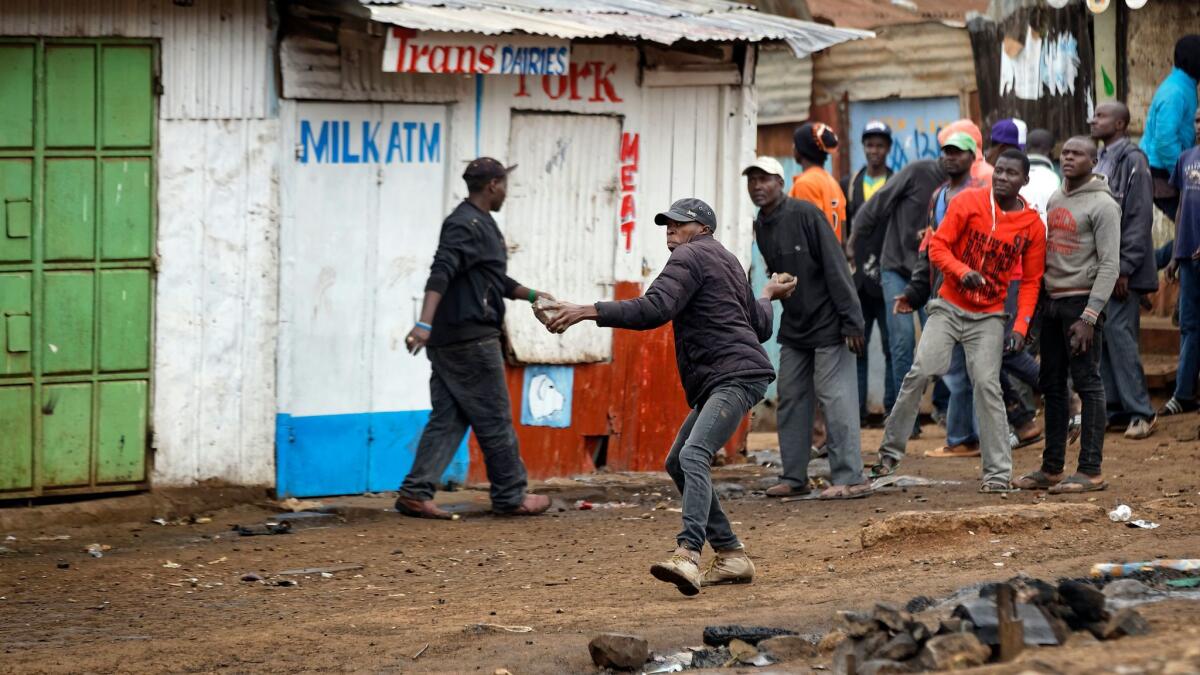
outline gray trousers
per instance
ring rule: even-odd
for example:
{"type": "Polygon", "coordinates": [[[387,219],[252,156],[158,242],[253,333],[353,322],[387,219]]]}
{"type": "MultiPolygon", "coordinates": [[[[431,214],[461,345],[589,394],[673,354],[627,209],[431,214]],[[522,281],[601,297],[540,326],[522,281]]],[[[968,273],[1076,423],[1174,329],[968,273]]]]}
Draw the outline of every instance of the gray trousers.
{"type": "Polygon", "coordinates": [[[967,370],[974,387],[974,401],[979,427],[984,481],[1010,482],[1011,478],[1011,448],[1008,441],[1008,427],[999,376],[1003,355],[1006,316],[1002,313],[982,314],[967,312],[941,299],[929,302],[929,319],[921,335],[912,367],[904,378],[894,407],[886,423],[881,455],[898,461],[903,457],[919,408],[924,389],[930,380],[948,372],[954,346],[960,343],[965,351],[967,370]]]}
{"type": "Polygon", "coordinates": [[[499,338],[493,337],[442,347],[431,347],[426,350],[432,366],[430,383],[432,412],[418,445],[413,465],[399,490],[399,496],[422,500],[432,499],[441,477],[450,463],[468,428],[473,429],[481,449],[489,482],[493,511],[506,512],[520,507],[526,493],[527,473],[520,454],[512,420],[509,393],[506,385],[503,354],[499,338]]]}
{"type": "Polygon", "coordinates": [[[753,380],[734,379],[721,383],[691,411],[679,431],[666,461],[666,469],[681,493],[683,529],[676,537],[679,546],[700,552],[706,539],[715,550],[737,549],[741,546],[711,484],[711,463],[718,450],[728,441],[752,407],[761,401],[769,383],[767,378],[753,380]]]}
{"type": "Polygon", "coordinates": [[[1106,321],[1103,325],[1103,344],[1101,370],[1107,401],[1108,416],[1138,417],[1148,420],[1154,416],[1139,350],[1140,314],[1140,294],[1131,292],[1124,302],[1111,297],[1105,311],[1106,321]]]}
{"type": "Polygon", "coordinates": [[[825,413],[828,451],[833,485],[855,485],[864,482],[861,445],[856,358],[843,343],[809,350],[782,345],[778,381],[778,431],[783,467],[782,481],[803,490],[808,484],[808,469],[811,453],[815,404],[819,400],[825,413]]]}

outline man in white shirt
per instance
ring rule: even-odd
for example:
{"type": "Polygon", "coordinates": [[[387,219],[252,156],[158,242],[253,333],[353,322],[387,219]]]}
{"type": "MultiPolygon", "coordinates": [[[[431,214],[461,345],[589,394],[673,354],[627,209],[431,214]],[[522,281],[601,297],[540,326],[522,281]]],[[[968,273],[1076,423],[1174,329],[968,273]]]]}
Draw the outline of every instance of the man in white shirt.
{"type": "Polygon", "coordinates": [[[1055,170],[1051,155],[1055,142],[1053,134],[1047,129],[1034,129],[1027,134],[1027,153],[1030,163],[1029,183],[1020,191],[1020,195],[1037,210],[1044,223],[1046,222],[1047,205],[1050,197],[1061,185],[1061,178],[1055,170]]]}

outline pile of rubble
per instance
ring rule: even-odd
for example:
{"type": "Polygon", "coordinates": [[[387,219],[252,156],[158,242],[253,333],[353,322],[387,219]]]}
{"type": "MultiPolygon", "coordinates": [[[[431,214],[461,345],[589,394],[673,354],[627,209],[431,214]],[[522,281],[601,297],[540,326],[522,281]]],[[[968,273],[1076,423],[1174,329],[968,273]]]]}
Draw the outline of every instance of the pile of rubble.
{"type": "Polygon", "coordinates": [[[1092,583],[1069,580],[1056,586],[1040,580],[1020,577],[1001,583],[984,585],[977,596],[955,605],[949,617],[938,620],[935,627],[894,606],[879,603],[870,613],[839,612],[845,639],[833,654],[836,672],[860,675],[958,669],[981,665],[989,661],[1011,661],[1026,647],[1063,645],[1074,631],[1086,631],[1101,641],[1149,633],[1149,623],[1132,607],[1110,612],[1106,595],[1092,583]]]}

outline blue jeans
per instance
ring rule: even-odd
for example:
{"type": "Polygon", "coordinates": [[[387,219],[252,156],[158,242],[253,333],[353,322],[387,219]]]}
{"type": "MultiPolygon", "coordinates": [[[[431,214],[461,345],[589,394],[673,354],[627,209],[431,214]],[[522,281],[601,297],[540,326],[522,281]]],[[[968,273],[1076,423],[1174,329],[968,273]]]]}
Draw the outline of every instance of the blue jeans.
{"type": "Polygon", "coordinates": [[[965,353],[962,344],[954,346],[949,369],[942,379],[950,392],[949,404],[947,414],[947,446],[978,442],[977,426],[974,411],[973,385],[968,374],[965,353]]]}
{"type": "Polygon", "coordinates": [[[1180,289],[1178,303],[1180,319],[1181,342],[1176,384],[1174,396],[1179,401],[1189,402],[1196,400],[1196,388],[1197,378],[1200,374],[1200,262],[1187,259],[1178,260],[1180,283],[1180,289]]]}
{"type": "MultiPolygon", "coordinates": [[[[884,269],[881,278],[887,315],[888,344],[892,362],[892,381],[893,391],[898,395],[902,383],[912,366],[916,344],[916,332],[912,314],[897,314],[892,311],[893,298],[902,294],[910,279],[897,271],[884,269]]],[[[933,403],[936,409],[944,411],[948,408],[949,393],[944,384],[939,381],[935,386],[933,394],[933,403]]],[[[925,309],[915,312],[923,327],[926,323],[927,317],[925,309]]]]}
{"type": "MultiPolygon", "coordinates": [[[[888,321],[890,313],[889,303],[884,298],[878,298],[860,292],[859,297],[863,312],[865,323],[864,339],[868,350],[874,324],[879,326],[882,350],[885,361],[885,389],[883,403],[885,412],[890,410],[895,400],[895,380],[889,343],[888,321]]],[[[870,355],[865,351],[863,355],[857,358],[858,397],[860,417],[865,418],[868,413],[867,407],[869,364],[870,355]]]]}

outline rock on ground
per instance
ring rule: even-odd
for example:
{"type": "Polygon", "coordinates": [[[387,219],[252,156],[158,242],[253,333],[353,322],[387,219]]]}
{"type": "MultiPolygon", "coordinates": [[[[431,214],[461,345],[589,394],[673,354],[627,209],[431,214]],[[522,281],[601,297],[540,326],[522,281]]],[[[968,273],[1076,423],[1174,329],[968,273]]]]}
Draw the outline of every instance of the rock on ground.
{"type": "Polygon", "coordinates": [[[648,645],[646,640],[630,635],[611,633],[606,633],[597,636],[590,642],[588,647],[593,661],[598,667],[622,670],[633,670],[641,667],[649,659],[648,645]]]}
{"type": "Polygon", "coordinates": [[[881,521],[867,526],[861,532],[862,547],[868,548],[894,540],[923,535],[985,530],[994,533],[1006,533],[1049,526],[1056,527],[1094,521],[1104,517],[1104,509],[1097,504],[1064,502],[1022,505],[985,506],[954,511],[907,511],[894,514],[881,521]]]}
{"type": "Polygon", "coordinates": [[[781,636],[767,639],[758,644],[758,650],[775,661],[784,662],[813,657],[817,655],[817,647],[803,637],[797,636],[781,636]]]}
{"type": "Polygon", "coordinates": [[[929,640],[919,655],[921,667],[927,670],[957,670],[984,664],[991,657],[991,649],[979,641],[972,632],[937,636],[929,640]]]}

